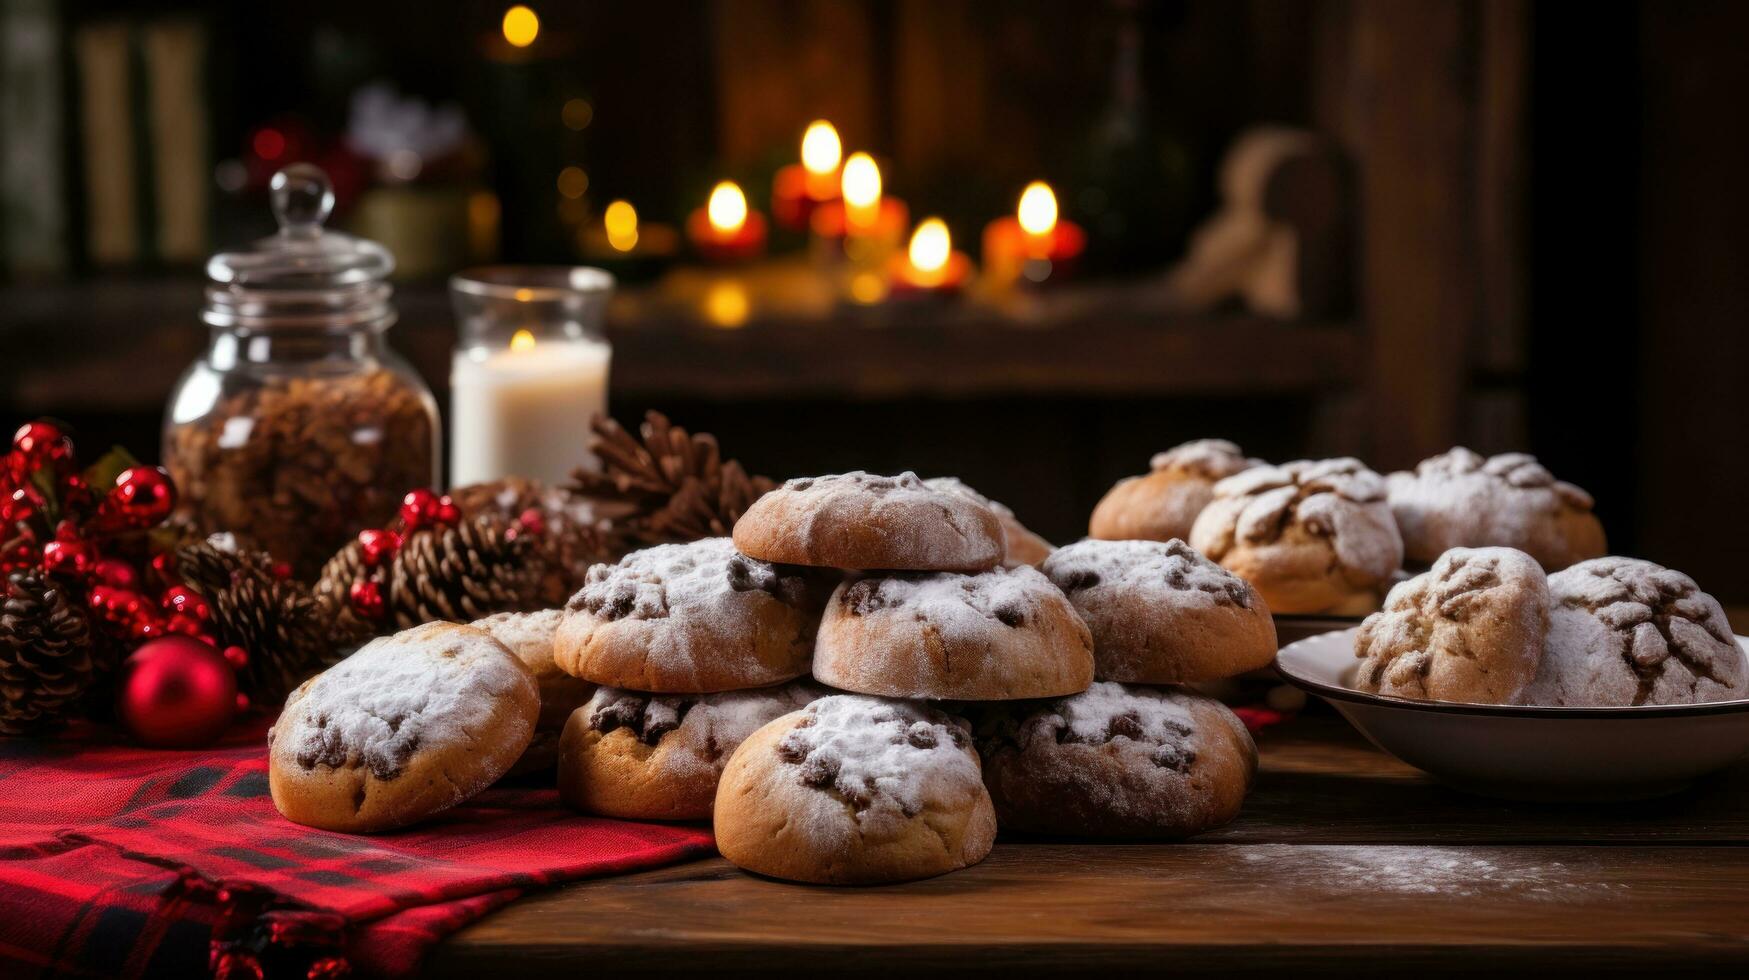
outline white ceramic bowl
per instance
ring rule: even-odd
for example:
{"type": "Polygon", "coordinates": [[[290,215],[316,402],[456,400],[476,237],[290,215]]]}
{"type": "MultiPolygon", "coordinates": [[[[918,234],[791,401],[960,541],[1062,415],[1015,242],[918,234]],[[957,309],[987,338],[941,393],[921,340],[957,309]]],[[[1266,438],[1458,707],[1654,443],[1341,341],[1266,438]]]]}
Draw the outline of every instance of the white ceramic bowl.
{"type": "MultiPolygon", "coordinates": [[[[1749,700],[1697,704],[1630,707],[1535,707],[1411,700],[1362,692],[1352,686],[1359,664],[1353,652],[1354,628],[1302,639],[1280,649],[1274,666],[1287,681],[1328,701],[1358,730],[1381,749],[1455,787],[1484,795],[1539,801],[1621,800],[1655,797],[1680,790],[1702,775],[1721,769],[1749,753],[1749,700]]],[[[1749,639],[1738,636],[1738,646],[1749,658],[1749,639]]]]}

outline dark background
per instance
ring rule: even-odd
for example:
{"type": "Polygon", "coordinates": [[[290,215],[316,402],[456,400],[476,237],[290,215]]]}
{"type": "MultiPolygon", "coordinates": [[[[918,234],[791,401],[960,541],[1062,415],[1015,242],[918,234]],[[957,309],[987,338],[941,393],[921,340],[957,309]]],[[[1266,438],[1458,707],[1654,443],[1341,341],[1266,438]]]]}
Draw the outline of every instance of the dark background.
{"type": "MultiPolygon", "coordinates": [[[[550,173],[574,159],[590,174],[587,208],[626,196],[649,218],[679,222],[720,176],[741,179],[756,204],[807,120],[823,115],[883,159],[889,191],[946,216],[966,248],[1028,178],[1045,175],[1096,237],[1083,282],[1117,288],[1145,282],[1183,254],[1187,234],[1218,205],[1214,176],[1223,150],[1251,125],[1278,121],[1319,131],[1341,149],[1354,175],[1352,302],[1319,317],[1361,337],[1354,385],[1163,386],[1159,391],[1035,388],[1020,380],[978,393],[826,394],[803,385],[708,395],[681,383],[616,388],[613,411],[628,422],[654,407],[713,433],[753,470],[781,476],[854,467],[959,473],[1057,540],[1077,535],[1098,494],[1157,450],[1191,437],[1226,435],[1265,458],[1354,451],[1384,471],[1461,441],[1483,451],[1527,449],[1596,496],[1614,549],[1684,568],[1727,602],[1749,602],[1749,534],[1742,516],[1749,474],[1749,237],[1748,4],[1725,2],[1532,3],[1512,0],[1059,3],[899,2],[538,3],[546,51],[536,69],[511,77],[488,56],[503,3],[326,1],[294,4],[48,3],[69,38],[84,24],[183,16],[202,24],[208,43],[204,100],[210,167],[246,157],[252,132],[288,121],[330,143],[359,84],[388,78],[404,93],[463,106],[480,143],[480,161],[445,178],[492,188],[503,204],[502,257],[513,261],[578,261],[554,202],[550,173]],[[1114,55],[1126,30],[1141,38],[1139,140],[1118,146],[1100,134],[1118,104],[1114,55]],[[590,100],[595,118],[581,134],[562,131],[534,108],[575,93],[590,100]]],[[[58,270],[9,273],[0,302],[0,416],[12,421],[47,412],[70,420],[90,442],[123,441],[153,455],[163,395],[200,343],[198,264],[148,256],[119,267],[92,260],[74,237],[58,270]],[[127,397],[112,390],[104,360],[126,360],[127,397]]],[[[440,391],[449,334],[439,282],[403,283],[405,322],[393,336],[440,391]]],[[[247,238],[268,227],[259,185],[211,196],[210,248],[247,238]]],[[[66,129],[67,213],[82,221],[79,121],[70,113],[66,129]]],[[[846,331],[839,357],[859,358],[856,327],[825,323],[846,331]]],[[[1163,375],[1194,377],[1195,362],[1160,365],[1163,375]]]]}

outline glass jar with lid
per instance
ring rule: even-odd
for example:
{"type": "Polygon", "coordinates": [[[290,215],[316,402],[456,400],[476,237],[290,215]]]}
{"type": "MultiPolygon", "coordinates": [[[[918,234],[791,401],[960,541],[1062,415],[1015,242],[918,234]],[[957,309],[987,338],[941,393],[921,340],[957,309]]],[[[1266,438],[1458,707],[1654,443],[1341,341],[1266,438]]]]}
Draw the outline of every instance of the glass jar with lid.
{"type": "Polygon", "coordinates": [[[391,254],[377,243],[323,229],[335,199],[325,173],[313,166],[299,163],[278,172],[271,182],[272,205],[280,231],[241,250],[216,255],[209,261],[204,320],[212,336],[204,355],[185,372],[172,395],[165,422],[164,459],[180,489],[183,514],[200,533],[232,532],[241,543],[267,551],[307,579],[359,530],[387,525],[407,490],[436,484],[440,434],[438,410],[428,386],[383,340],[396,318],[388,276],[395,266],[391,254]]]}

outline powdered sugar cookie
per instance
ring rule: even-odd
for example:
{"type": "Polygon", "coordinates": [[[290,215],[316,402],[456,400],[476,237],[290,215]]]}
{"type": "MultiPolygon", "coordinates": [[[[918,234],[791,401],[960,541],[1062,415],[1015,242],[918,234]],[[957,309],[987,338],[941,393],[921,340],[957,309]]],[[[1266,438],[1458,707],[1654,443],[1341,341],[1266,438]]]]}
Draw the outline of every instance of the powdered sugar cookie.
{"type": "Polygon", "coordinates": [[[771,562],[853,569],[979,571],[1000,565],[1006,553],[1001,519],[988,507],[962,494],[930,488],[911,471],[890,477],[859,472],[791,480],[757,500],[736,523],[733,542],[745,554],[771,562]]]}
{"type": "Polygon", "coordinates": [[[1091,630],[1094,641],[1095,675],[1104,680],[1144,683],[1181,683],[1227,678],[1268,665],[1276,652],[1276,633],[1269,609],[1253,586],[1180,542],[1088,540],[1060,548],[1045,563],[1042,570],[1065,594],[1091,630]]]}
{"type": "Polygon", "coordinates": [[[1525,702],[1538,705],[1609,706],[1699,703],[1749,698],[1749,672],[1720,604],[1685,574],[1639,559],[1608,557],[1583,562],[1548,577],[1553,604],[1546,644],[1537,677],[1526,691],[1525,702]]]}
{"type": "Polygon", "coordinates": [[[555,661],[567,673],[600,684],[659,693],[705,693],[773,685],[808,673],[818,612],[817,589],[804,575],[738,554],[728,538],[710,538],[683,544],[661,545],[629,554],[616,564],[598,564],[588,571],[585,586],[571,600],[555,639],[555,661]]]}
{"type": "Polygon", "coordinates": [[[704,695],[654,695],[612,688],[599,688],[589,702],[572,713],[563,735],[559,766],[560,799],[580,811],[633,819],[689,820],[710,818],[720,774],[734,750],[761,726],[824,695],[824,690],[805,681],[775,687],[704,695]]]}
{"type": "Polygon", "coordinates": [[[1024,526],[1007,506],[988,498],[955,477],[934,477],[923,481],[931,489],[957,493],[987,507],[996,514],[1003,527],[1006,553],[1003,564],[1010,567],[1022,565],[1038,565],[1054,548],[1049,542],[1024,526]]]}
{"type": "Polygon", "coordinates": [[[536,612],[506,612],[475,621],[471,626],[492,634],[527,666],[535,678],[540,694],[541,708],[534,739],[509,774],[514,776],[551,768],[557,759],[559,735],[571,713],[588,700],[595,690],[595,684],[567,674],[557,666],[554,657],[554,639],[564,614],[562,610],[553,609],[536,612]]]}
{"type": "Polygon", "coordinates": [[[930,877],[975,864],[990,852],[997,823],[965,722],[910,703],[849,695],[824,698],[761,728],[735,751],[723,774],[716,799],[714,829],[720,853],[738,866],[758,873],[791,880],[838,884],[872,884],[930,877]]]}
{"type": "Polygon", "coordinates": [[[1360,614],[1376,608],[1380,596],[1403,561],[1403,544],[1386,497],[1384,480],[1357,460],[1344,458],[1255,467],[1216,483],[1213,499],[1195,521],[1189,543],[1198,551],[1254,584],[1275,614],[1360,614]]]}
{"type": "Polygon", "coordinates": [[[1525,551],[1551,572],[1576,562],[1605,555],[1604,529],[1592,510],[1593,498],[1579,487],[1558,480],[1531,455],[1512,453],[1485,458],[1461,446],[1421,462],[1413,472],[1396,472],[1388,477],[1388,495],[1410,561],[1428,565],[1452,547],[1506,546],[1525,551]]]}
{"type": "Polygon", "coordinates": [[[1245,457],[1237,445],[1226,440],[1204,439],[1182,444],[1152,457],[1149,474],[1125,478],[1113,486],[1095,507],[1088,526],[1090,538],[1114,540],[1133,539],[1164,541],[1188,538],[1196,518],[1213,497],[1213,485],[1220,480],[1259,465],[1261,461],[1245,457]]]}
{"type": "Polygon", "coordinates": [[[1488,704],[1516,704],[1537,671],[1549,618],[1549,588],[1541,567],[1527,554],[1508,548],[1456,549],[1444,553],[1430,571],[1393,587],[1382,610],[1367,617],[1356,636],[1355,651],[1362,662],[1355,682],[1358,689],[1397,697],[1488,704]]]}
{"type": "Polygon", "coordinates": [[[450,623],[431,623],[375,640],[292,693],[269,735],[269,786],[274,803],[287,820],[341,832],[373,832],[409,825],[463,801],[503,776],[529,744],[540,709],[538,688],[531,673],[504,645],[484,631],[450,623]]]}
{"type": "Polygon", "coordinates": [[[966,700],[1013,699],[1061,695],[1085,689],[1093,677],[1093,645],[1087,628],[1060,590],[1030,565],[969,575],[957,573],[920,573],[864,578],[841,585],[827,605],[815,649],[814,672],[820,681],[846,691],[895,697],[966,700]]]}
{"type": "Polygon", "coordinates": [[[1175,688],[1160,689],[1099,682],[1083,693],[1030,708],[998,708],[979,726],[978,741],[984,774],[1001,826],[1007,830],[1068,836],[1131,839],[1183,838],[1221,826],[1237,816],[1256,770],[1256,747],[1241,721],[1221,703],[1175,688]]]}

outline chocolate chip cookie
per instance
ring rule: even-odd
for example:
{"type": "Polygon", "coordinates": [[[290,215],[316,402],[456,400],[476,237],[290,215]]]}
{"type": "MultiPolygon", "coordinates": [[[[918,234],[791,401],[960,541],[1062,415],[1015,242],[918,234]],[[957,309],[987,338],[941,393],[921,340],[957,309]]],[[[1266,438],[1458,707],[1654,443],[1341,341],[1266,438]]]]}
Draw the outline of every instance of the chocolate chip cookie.
{"type": "Polygon", "coordinates": [[[1485,458],[1460,446],[1419,463],[1413,472],[1393,472],[1388,478],[1389,501],[1402,535],[1408,560],[1426,566],[1452,547],[1505,546],[1526,552],[1551,572],[1580,561],[1603,556],[1607,549],[1602,525],[1594,513],[1592,497],[1578,486],[1558,480],[1530,454],[1511,453],[1485,458]]]}
{"type": "Polygon", "coordinates": [[[1259,465],[1261,461],[1245,457],[1237,445],[1226,440],[1207,439],[1188,442],[1153,456],[1149,474],[1124,478],[1114,485],[1095,507],[1089,522],[1089,536],[1096,539],[1117,540],[1133,539],[1163,541],[1188,538],[1196,518],[1213,497],[1213,485],[1220,480],[1259,465]]]}
{"type": "Polygon", "coordinates": [[[857,472],[791,480],[760,497],[737,522],[733,534],[736,547],[749,556],[773,562],[851,569],[982,571],[999,565],[1005,557],[1005,535],[1000,519],[990,508],[962,494],[930,487],[911,471],[892,477],[857,472]]]}
{"type": "Polygon", "coordinates": [[[552,768],[557,759],[559,735],[571,713],[590,698],[596,687],[592,683],[572,676],[560,669],[554,660],[554,639],[564,614],[561,609],[532,612],[506,612],[475,621],[472,626],[490,633],[514,653],[534,675],[540,692],[541,708],[534,739],[508,775],[515,776],[552,768]]]}

